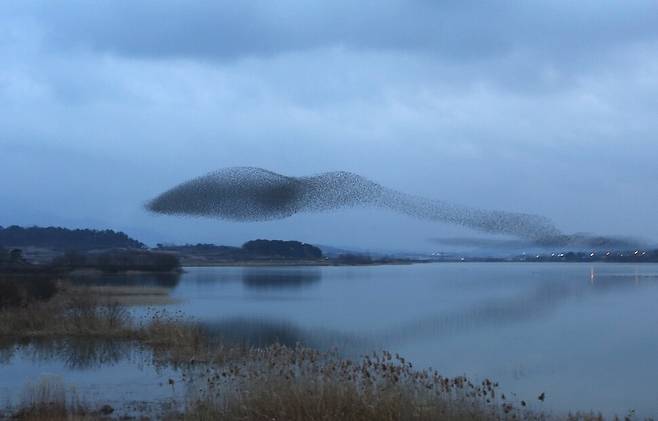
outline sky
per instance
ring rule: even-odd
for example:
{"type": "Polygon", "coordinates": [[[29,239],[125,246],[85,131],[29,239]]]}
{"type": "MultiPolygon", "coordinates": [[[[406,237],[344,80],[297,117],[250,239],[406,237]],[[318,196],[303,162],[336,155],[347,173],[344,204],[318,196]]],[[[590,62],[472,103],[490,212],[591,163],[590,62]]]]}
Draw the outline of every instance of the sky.
{"type": "Polygon", "coordinates": [[[112,0],[51,2],[23,0],[0,3],[0,223],[120,229],[152,245],[157,242],[238,244],[254,238],[296,239],[317,244],[391,250],[431,250],[437,246],[427,239],[450,236],[482,236],[465,229],[367,208],[298,215],[282,220],[254,223],[153,215],[144,210],[145,202],[180,182],[224,167],[255,166],[296,177],[338,170],[355,172],[397,190],[472,207],[538,214],[549,218],[563,231],[640,237],[658,242],[658,164],[658,3],[653,0],[624,2],[608,0],[494,1],[385,0],[279,1],[112,0]]]}

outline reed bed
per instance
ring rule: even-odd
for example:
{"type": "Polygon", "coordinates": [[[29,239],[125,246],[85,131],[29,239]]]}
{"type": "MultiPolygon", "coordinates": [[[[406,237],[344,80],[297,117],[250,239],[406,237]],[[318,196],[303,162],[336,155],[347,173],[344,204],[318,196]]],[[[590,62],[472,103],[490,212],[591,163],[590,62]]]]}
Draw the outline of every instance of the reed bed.
{"type": "Polygon", "coordinates": [[[133,329],[133,323],[125,307],[112,300],[90,294],[61,294],[46,302],[35,302],[28,305],[14,308],[0,310],[0,336],[8,337],[27,338],[33,337],[94,336],[117,337],[128,336],[133,329]]]}
{"type": "Polygon", "coordinates": [[[402,357],[385,352],[368,356],[357,362],[341,358],[337,352],[324,353],[299,346],[291,348],[279,345],[249,350],[243,361],[213,366],[203,377],[190,379],[190,390],[198,392],[190,397],[185,413],[169,414],[167,419],[198,420],[234,420],[255,421],[276,420],[303,421],[322,420],[369,421],[373,420],[392,421],[542,419],[512,402],[507,402],[495,383],[488,379],[476,385],[463,377],[447,378],[428,370],[418,371],[402,357]]]}
{"type": "MultiPolygon", "coordinates": [[[[180,313],[153,310],[143,319],[136,319],[124,304],[120,303],[111,295],[100,295],[92,289],[75,288],[63,292],[47,302],[33,302],[25,306],[0,309],[0,348],[10,348],[13,343],[35,340],[88,340],[92,342],[98,340],[109,340],[141,343],[153,350],[155,358],[164,363],[176,363],[196,358],[209,362],[210,348],[208,338],[197,324],[186,318],[180,313]]],[[[217,358],[219,347],[212,347],[213,360],[217,358]]]]}

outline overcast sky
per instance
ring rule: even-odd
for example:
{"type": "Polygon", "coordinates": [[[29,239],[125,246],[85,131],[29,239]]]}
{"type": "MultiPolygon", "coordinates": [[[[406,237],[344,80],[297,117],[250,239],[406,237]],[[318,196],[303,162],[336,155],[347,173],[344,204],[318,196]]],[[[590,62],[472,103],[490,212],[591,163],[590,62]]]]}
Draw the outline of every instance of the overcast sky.
{"type": "Polygon", "coordinates": [[[658,238],[658,2],[605,0],[495,1],[380,0],[270,1],[113,0],[56,2],[20,0],[0,3],[0,225],[51,225],[121,229],[145,241],[239,243],[256,237],[294,239],[323,244],[377,248],[430,250],[429,237],[472,235],[466,230],[369,209],[296,216],[286,220],[252,224],[151,215],[142,209],[145,201],[180,182],[226,166],[257,166],[296,176],[335,170],[353,171],[397,190],[481,208],[535,213],[551,218],[562,231],[658,238]]]}

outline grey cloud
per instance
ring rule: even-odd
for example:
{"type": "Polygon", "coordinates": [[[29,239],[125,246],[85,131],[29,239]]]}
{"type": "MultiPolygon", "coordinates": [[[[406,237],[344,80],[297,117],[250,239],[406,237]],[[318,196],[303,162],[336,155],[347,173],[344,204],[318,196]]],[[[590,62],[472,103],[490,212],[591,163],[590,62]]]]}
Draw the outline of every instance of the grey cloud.
{"type": "Polygon", "coordinates": [[[434,224],[385,212],[346,210],[329,215],[298,215],[288,220],[236,226],[223,222],[153,217],[140,209],[144,200],[178,181],[219,167],[258,166],[297,176],[341,169],[366,176],[394,189],[474,207],[546,215],[565,231],[658,238],[654,221],[658,192],[656,99],[658,95],[658,3],[604,1],[456,2],[387,0],[364,2],[340,0],[323,2],[263,1],[31,1],[0,3],[0,125],[0,178],[3,182],[0,225],[76,221],[83,227],[92,214],[97,228],[137,226],[157,233],[144,241],[220,241],[236,244],[258,236],[296,239],[326,244],[427,247],[426,236],[464,236],[457,227],[434,224]],[[46,198],[48,216],[29,216],[46,198]]]}
{"type": "Polygon", "coordinates": [[[550,62],[571,52],[572,60],[621,44],[655,40],[658,23],[658,4],[650,0],[620,3],[612,0],[575,2],[563,1],[507,2],[491,1],[405,1],[401,0],[363,1],[338,0],[329,2],[285,1],[194,1],[152,0],[136,2],[124,0],[90,2],[79,0],[64,4],[45,1],[32,2],[18,7],[17,13],[34,17],[44,26],[48,39],[63,46],[83,47],[138,57],[183,57],[221,59],[258,55],[267,55],[318,48],[339,47],[360,49],[420,51],[457,60],[486,58],[528,48],[550,62]]]}
{"type": "Polygon", "coordinates": [[[465,237],[433,238],[429,241],[445,246],[501,250],[514,250],[537,249],[548,250],[552,249],[583,250],[595,250],[599,251],[612,250],[629,250],[637,248],[644,248],[648,246],[647,242],[639,238],[623,237],[612,237],[583,233],[575,234],[562,234],[550,237],[543,238],[538,241],[513,239],[479,238],[465,237]]]}

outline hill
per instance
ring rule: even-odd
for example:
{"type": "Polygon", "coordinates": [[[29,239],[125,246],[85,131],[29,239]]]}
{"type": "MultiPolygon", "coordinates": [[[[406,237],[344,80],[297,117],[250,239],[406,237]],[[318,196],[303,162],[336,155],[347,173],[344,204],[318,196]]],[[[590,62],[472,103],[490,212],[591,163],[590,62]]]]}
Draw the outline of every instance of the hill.
{"type": "Polygon", "coordinates": [[[216,264],[236,262],[268,261],[291,262],[297,261],[301,262],[318,261],[323,259],[322,251],[318,247],[297,241],[267,240],[260,239],[246,242],[241,247],[237,247],[209,244],[183,245],[166,245],[158,244],[158,250],[178,253],[184,264],[192,265],[197,264],[216,264]]]}
{"type": "Polygon", "coordinates": [[[57,250],[78,250],[109,249],[113,248],[140,249],[145,248],[144,244],[130,237],[126,233],[109,230],[77,229],[70,229],[58,227],[29,227],[11,226],[6,228],[0,227],[0,247],[14,248],[33,247],[57,250]]]}

